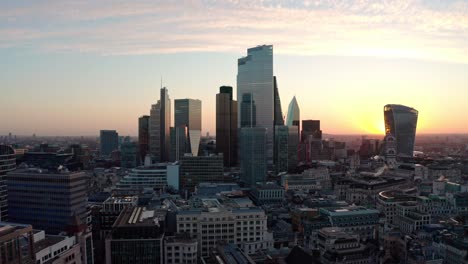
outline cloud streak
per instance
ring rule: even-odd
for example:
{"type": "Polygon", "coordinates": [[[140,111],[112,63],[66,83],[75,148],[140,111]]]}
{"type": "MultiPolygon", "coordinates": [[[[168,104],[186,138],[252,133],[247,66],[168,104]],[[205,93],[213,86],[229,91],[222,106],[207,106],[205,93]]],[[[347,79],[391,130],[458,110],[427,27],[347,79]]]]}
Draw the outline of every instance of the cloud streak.
{"type": "Polygon", "coordinates": [[[241,52],[247,47],[264,43],[274,43],[276,53],[302,55],[374,56],[415,58],[442,61],[468,63],[468,3],[461,1],[442,3],[427,1],[365,1],[326,0],[294,1],[233,1],[193,0],[186,1],[33,1],[20,4],[0,4],[0,48],[28,46],[40,51],[53,52],[87,52],[108,55],[192,52],[241,52]]]}

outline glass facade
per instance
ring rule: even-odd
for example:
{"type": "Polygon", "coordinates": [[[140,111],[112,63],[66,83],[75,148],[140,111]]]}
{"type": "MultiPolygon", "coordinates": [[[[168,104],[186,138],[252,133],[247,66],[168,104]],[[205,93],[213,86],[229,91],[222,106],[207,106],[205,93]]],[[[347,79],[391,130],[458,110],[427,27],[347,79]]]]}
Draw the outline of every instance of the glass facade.
{"type": "Polygon", "coordinates": [[[242,99],[240,109],[240,127],[256,127],[256,107],[255,102],[251,93],[245,93],[242,95],[242,99]]]}
{"type": "Polygon", "coordinates": [[[174,126],[177,127],[187,126],[188,130],[188,143],[187,141],[188,150],[187,148],[188,153],[192,153],[192,155],[197,156],[198,154],[201,136],[201,128],[202,105],[200,100],[192,99],[176,99],[175,102],[175,122],[174,126]]]}
{"type": "Polygon", "coordinates": [[[161,145],[160,149],[161,153],[161,161],[168,161],[170,154],[170,137],[171,115],[171,103],[168,92],[167,88],[163,87],[160,91],[161,114],[160,115],[160,139],[161,145]]]}
{"type": "Polygon", "coordinates": [[[293,169],[295,169],[298,164],[298,157],[299,137],[299,127],[295,125],[291,126],[288,126],[288,171],[290,171],[293,169]]]}
{"type": "Polygon", "coordinates": [[[397,152],[399,156],[413,157],[413,154],[418,116],[418,111],[412,108],[406,106],[393,104],[391,105],[386,105],[384,108],[385,130],[387,135],[391,134],[396,138],[397,152]]]}
{"type": "Polygon", "coordinates": [[[285,172],[287,172],[288,168],[288,146],[289,132],[289,128],[286,126],[275,126],[275,163],[276,173],[285,172]]]}
{"type": "Polygon", "coordinates": [[[149,150],[151,157],[152,161],[161,161],[161,142],[160,125],[160,121],[161,109],[160,102],[159,100],[156,104],[152,105],[150,112],[149,125],[149,150]]]}
{"type": "Polygon", "coordinates": [[[205,182],[224,182],[223,173],[223,156],[219,155],[212,155],[210,156],[187,156],[181,157],[180,162],[180,175],[181,185],[186,188],[192,189],[193,188],[200,183],[205,182]]]}
{"type": "MultiPolygon", "coordinates": [[[[242,95],[246,93],[252,93],[256,106],[256,126],[261,127],[266,129],[267,137],[267,148],[266,153],[268,160],[273,161],[273,143],[274,107],[273,58],[273,45],[262,45],[247,50],[247,56],[238,59],[237,90],[237,99],[242,98],[242,95]]],[[[241,124],[241,111],[239,111],[239,122],[238,127],[242,127],[241,124]]]]}
{"type": "Polygon", "coordinates": [[[134,168],[137,166],[138,154],[138,147],[136,143],[134,142],[123,142],[121,146],[121,167],[124,168],[134,168]]]}
{"type": "Polygon", "coordinates": [[[118,137],[118,133],[114,130],[101,130],[100,133],[100,154],[103,156],[109,156],[112,152],[113,151],[118,149],[119,141],[118,137]]]}
{"type": "Polygon", "coordinates": [[[31,224],[34,228],[43,230],[47,233],[53,234],[57,234],[65,230],[65,227],[70,224],[71,216],[76,215],[84,223],[86,223],[86,204],[87,198],[88,176],[83,172],[75,172],[71,173],[61,172],[48,173],[40,170],[34,171],[30,171],[25,169],[12,172],[7,175],[8,202],[9,210],[9,221],[14,222],[31,224]]]}
{"type": "Polygon", "coordinates": [[[150,111],[149,124],[149,150],[152,157],[153,162],[161,162],[169,160],[170,152],[170,136],[171,114],[171,104],[167,88],[163,87],[160,91],[160,99],[157,103],[153,105],[150,111]]]}
{"type": "Polygon", "coordinates": [[[183,126],[179,127],[171,127],[171,132],[170,136],[171,142],[171,146],[170,161],[177,161],[186,153],[188,148],[187,144],[188,136],[188,131],[186,126],[183,126]]]}
{"type": "Polygon", "coordinates": [[[0,145],[0,221],[8,221],[8,207],[7,203],[8,199],[7,191],[6,178],[7,173],[16,169],[16,160],[15,151],[9,146],[4,145],[0,145]]]}
{"type": "Polygon", "coordinates": [[[266,156],[266,148],[267,132],[266,128],[259,127],[255,127],[251,128],[245,127],[247,128],[241,128],[241,137],[240,135],[241,143],[241,157],[241,169],[242,179],[245,184],[249,186],[254,186],[258,182],[265,182],[267,169],[266,156]]]}
{"type": "Polygon", "coordinates": [[[286,121],[286,125],[288,126],[292,126],[296,124],[294,123],[299,123],[300,119],[300,111],[295,95],[288,106],[288,111],[286,121]]]}
{"type": "Polygon", "coordinates": [[[224,162],[224,166],[228,167],[237,165],[237,102],[237,101],[232,100],[232,87],[228,86],[222,86],[219,93],[216,96],[216,151],[223,154],[224,162]]]}

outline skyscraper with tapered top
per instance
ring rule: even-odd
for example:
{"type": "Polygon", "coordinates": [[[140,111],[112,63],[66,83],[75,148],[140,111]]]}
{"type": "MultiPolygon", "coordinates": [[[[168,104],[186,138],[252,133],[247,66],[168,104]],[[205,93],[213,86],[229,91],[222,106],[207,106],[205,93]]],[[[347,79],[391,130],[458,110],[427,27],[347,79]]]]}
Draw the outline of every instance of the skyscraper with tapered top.
{"type": "Polygon", "coordinates": [[[149,126],[150,141],[149,142],[149,149],[153,162],[163,162],[169,160],[170,152],[170,136],[171,114],[171,103],[168,92],[167,88],[164,87],[160,89],[160,99],[157,103],[153,105],[150,111],[149,126]]]}

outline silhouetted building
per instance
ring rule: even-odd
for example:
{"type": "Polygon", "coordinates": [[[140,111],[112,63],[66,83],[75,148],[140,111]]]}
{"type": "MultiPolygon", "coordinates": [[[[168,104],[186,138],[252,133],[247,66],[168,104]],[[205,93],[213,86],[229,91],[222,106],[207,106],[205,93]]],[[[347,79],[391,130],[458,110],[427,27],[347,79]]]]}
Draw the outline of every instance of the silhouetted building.
{"type": "MultiPolygon", "coordinates": [[[[242,98],[244,94],[252,94],[253,100],[255,100],[256,110],[255,119],[257,127],[261,127],[266,129],[267,137],[266,141],[267,147],[265,153],[268,161],[273,161],[273,144],[274,122],[275,109],[274,108],[275,103],[274,92],[273,63],[273,45],[263,45],[247,49],[247,56],[238,59],[237,90],[237,98],[242,98]]],[[[239,127],[246,127],[241,125],[242,117],[239,121],[239,127]]],[[[242,115],[242,104],[241,107],[239,115],[242,115]]]]}
{"type": "Polygon", "coordinates": [[[283,126],[284,124],[284,120],[279,93],[276,76],[274,76],[274,101],[274,125],[277,126],[283,126]]]}
{"type": "Polygon", "coordinates": [[[188,153],[192,153],[193,156],[197,156],[198,154],[201,136],[202,118],[202,104],[200,100],[192,99],[175,99],[175,118],[174,127],[181,127],[186,126],[188,130],[187,151],[188,153]]]}
{"type": "Polygon", "coordinates": [[[302,126],[301,141],[304,142],[309,140],[309,136],[312,136],[313,139],[322,139],[322,132],[320,128],[320,120],[302,120],[302,126]]]}
{"type": "Polygon", "coordinates": [[[416,133],[417,122],[418,116],[418,112],[416,109],[401,105],[389,104],[384,107],[385,130],[387,135],[390,134],[396,138],[397,152],[399,156],[413,157],[413,153],[416,133]]]}
{"type": "Polygon", "coordinates": [[[224,160],[224,166],[228,167],[237,165],[238,132],[237,134],[237,101],[232,99],[232,87],[228,86],[221,86],[220,91],[216,96],[216,151],[223,154],[224,160]]]}
{"type": "Polygon", "coordinates": [[[4,145],[0,145],[0,221],[8,221],[8,198],[6,180],[6,174],[16,169],[16,158],[14,149],[9,146],[4,145]]]}
{"type": "Polygon", "coordinates": [[[117,150],[119,146],[119,142],[118,133],[114,130],[101,130],[100,133],[100,152],[101,156],[108,156],[113,152],[111,151],[117,150]]]}
{"type": "Polygon", "coordinates": [[[143,163],[145,158],[148,153],[149,155],[149,142],[150,138],[149,131],[149,122],[150,116],[146,115],[139,117],[138,124],[139,122],[138,131],[138,140],[139,158],[138,156],[139,163],[143,163]]]}
{"type": "Polygon", "coordinates": [[[160,99],[157,103],[153,105],[150,111],[149,126],[149,135],[150,133],[149,147],[150,153],[154,162],[161,162],[169,160],[170,150],[170,136],[171,114],[171,103],[168,92],[167,88],[163,87],[160,91],[160,99]]]}
{"type": "Polygon", "coordinates": [[[44,230],[48,233],[55,234],[62,232],[69,223],[71,216],[76,215],[84,223],[86,223],[86,207],[88,178],[84,172],[50,171],[38,169],[20,169],[7,174],[8,203],[9,209],[9,221],[26,224],[30,224],[39,229],[44,230]]]}
{"type": "Polygon", "coordinates": [[[250,186],[254,186],[258,182],[265,182],[267,169],[266,152],[266,128],[258,127],[246,127],[241,129],[241,149],[241,170],[242,178],[243,182],[250,186]]]}

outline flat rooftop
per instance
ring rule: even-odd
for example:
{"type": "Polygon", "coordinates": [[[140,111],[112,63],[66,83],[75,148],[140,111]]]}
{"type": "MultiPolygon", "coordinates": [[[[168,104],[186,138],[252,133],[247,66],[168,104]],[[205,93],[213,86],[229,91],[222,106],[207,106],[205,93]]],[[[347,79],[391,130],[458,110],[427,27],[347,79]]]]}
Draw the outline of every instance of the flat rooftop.
{"type": "Polygon", "coordinates": [[[54,245],[66,239],[68,237],[64,236],[46,235],[45,238],[39,241],[34,243],[34,247],[35,253],[37,253],[42,250],[46,248],[54,245]]]}
{"type": "Polygon", "coordinates": [[[370,209],[363,207],[357,206],[359,207],[352,207],[332,208],[321,208],[320,210],[327,213],[331,215],[348,215],[361,214],[365,214],[374,213],[378,215],[379,211],[375,209],[370,209]]]}
{"type": "Polygon", "coordinates": [[[166,213],[165,211],[155,210],[148,210],[144,207],[132,207],[124,209],[119,217],[114,224],[114,227],[145,226],[160,226],[159,222],[165,222],[166,213]]]}

